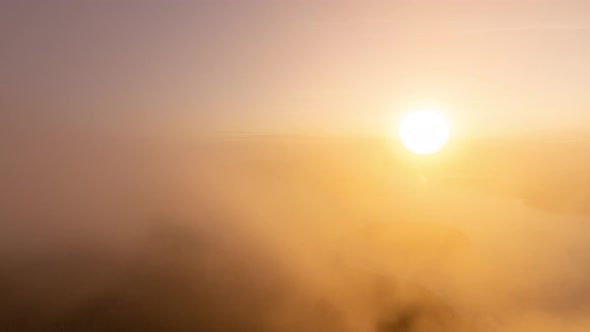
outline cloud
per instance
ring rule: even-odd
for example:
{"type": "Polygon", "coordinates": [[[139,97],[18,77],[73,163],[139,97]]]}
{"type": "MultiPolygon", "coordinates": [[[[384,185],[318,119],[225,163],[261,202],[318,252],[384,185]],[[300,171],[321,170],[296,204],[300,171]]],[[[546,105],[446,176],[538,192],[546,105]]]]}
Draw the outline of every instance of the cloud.
{"type": "Polygon", "coordinates": [[[50,190],[29,181],[11,183],[11,191],[27,185],[29,190],[18,197],[33,211],[5,210],[2,237],[0,288],[3,330],[42,331],[300,331],[581,331],[590,326],[585,318],[589,309],[587,227],[585,217],[553,215],[527,206],[510,197],[495,196],[481,191],[419,181],[394,158],[384,158],[384,146],[372,141],[307,141],[295,138],[291,141],[266,140],[211,143],[194,146],[125,143],[109,146],[108,153],[74,149],[41,171],[50,190]],[[59,181],[67,168],[68,181],[59,181]]]}

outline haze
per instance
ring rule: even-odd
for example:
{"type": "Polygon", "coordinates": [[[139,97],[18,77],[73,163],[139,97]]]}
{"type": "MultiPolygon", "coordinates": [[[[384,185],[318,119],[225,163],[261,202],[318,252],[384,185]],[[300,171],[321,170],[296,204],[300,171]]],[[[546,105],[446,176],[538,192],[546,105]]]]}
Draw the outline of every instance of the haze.
{"type": "Polygon", "coordinates": [[[0,1],[0,331],[339,331],[362,332],[498,331],[503,332],[590,330],[590,172],[589,98],[586,89],[590,84],[590,3],[583,1],[459,1],[9,1],[0,1]],[[448,145],[432,155],[414,155],[403,147],[394,128],[404,113],[421,108],[442,109],[452,125],[448,145]]]}

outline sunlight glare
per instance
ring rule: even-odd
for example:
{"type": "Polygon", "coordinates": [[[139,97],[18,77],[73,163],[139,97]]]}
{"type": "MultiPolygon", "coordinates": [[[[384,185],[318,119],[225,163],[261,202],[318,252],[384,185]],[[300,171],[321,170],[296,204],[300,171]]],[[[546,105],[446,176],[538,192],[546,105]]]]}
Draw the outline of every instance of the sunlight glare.
{"type": "Polygon", "coordinates": [[[420,154],[432,154],[442,149],[447,142],[450,134],[449,126],[446,120],[442,114],[438,112],[430,110],[422,110],[410,113],[405,116],[402,121],[399,128],[399,135],[404,146],[413,153],[420,154]]]}

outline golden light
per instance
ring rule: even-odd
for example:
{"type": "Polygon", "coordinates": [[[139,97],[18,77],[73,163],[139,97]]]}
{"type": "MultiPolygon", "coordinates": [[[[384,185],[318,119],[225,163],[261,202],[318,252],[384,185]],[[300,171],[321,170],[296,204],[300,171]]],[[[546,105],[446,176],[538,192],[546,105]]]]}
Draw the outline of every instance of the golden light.
{"type": "Polygon", "coordinates": [[[399,129],[399,135],[404,146],[413,153],[420,154],[431,154],[436,152],[443,148],[449,139],[450,129],[445,117],[441,113],[430,110],[423,110],[410,113],[405,116],[401,122],[399,129]]]}

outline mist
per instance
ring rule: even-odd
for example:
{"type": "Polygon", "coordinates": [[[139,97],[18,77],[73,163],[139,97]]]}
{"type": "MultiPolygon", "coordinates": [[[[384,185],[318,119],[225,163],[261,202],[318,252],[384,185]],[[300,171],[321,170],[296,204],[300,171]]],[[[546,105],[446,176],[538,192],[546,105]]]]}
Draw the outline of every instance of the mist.
{"type": "MultiPolygon", "coordinates": [[[[49,129],[36,131],[36,135],[12,135],[12,149],[2,168],[3,179],[0,246],[0,327],[6,331],[353,331],[584,331],[590,328],[589,247],[590,225],[581,205],[569,204],[569,211],[527,198],[532,189],[550,183],[561,183],[562,201],[580,201],[579,187],[563,188],[565,182],[554,173],[518,177],[501,169],[518,169],[505,149],[493,156],[486,152],[488,167],[508,183],[521,179],[511,193],[489,185],[484,165],[467,162],[484,157],[465,150],[448,156],[437,166],[409,158],[390,139],[365,137],[227,137],[202,140],[108,134],[49,129]]],[[[519,153],[522,159],[540,157],[536,154],[519,153]]],[[[546,163],[536,162],[536,169],[549,169],[546,163]]],[[[545,186],[547,193],[557,187],[545,186]]]]}

